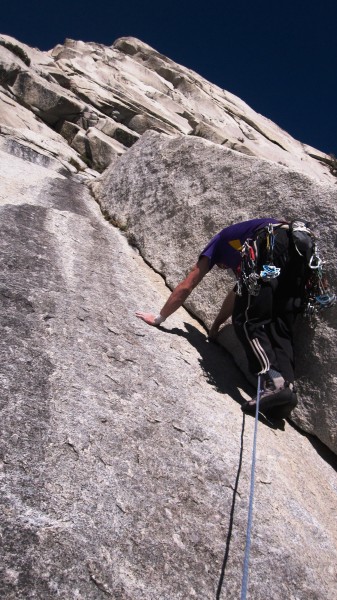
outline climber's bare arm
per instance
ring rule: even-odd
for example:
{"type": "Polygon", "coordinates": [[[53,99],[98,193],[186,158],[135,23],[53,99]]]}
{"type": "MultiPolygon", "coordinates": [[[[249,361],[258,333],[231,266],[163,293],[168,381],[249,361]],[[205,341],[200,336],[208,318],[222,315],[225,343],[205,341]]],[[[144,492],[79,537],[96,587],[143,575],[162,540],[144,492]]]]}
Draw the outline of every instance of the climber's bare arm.
{"type": "Polygon", "coordinates": [[[161,310],[160,315],[157,316],[151,313],[141,312],[140,311],[136,312],[136,316],[146,322],[147,324],[156,326],[160,323],[158,319],[159,316],[164,320],[176,311],[185,301],[193,290],[200,282],[209,270],[209,259],[203,255],[184,280],[176,286],[176,287],[172,292],[167,301],[161,310]]]}
{"type": "Polygon", "coordinates": [[[209,331],[209,339],[215,339],[219,331],[220,326],[232,315],[234,306],[235,298],[236,295],[233,289],[227,295],[224,300],[219,312],[212,325],[209,331]]]}

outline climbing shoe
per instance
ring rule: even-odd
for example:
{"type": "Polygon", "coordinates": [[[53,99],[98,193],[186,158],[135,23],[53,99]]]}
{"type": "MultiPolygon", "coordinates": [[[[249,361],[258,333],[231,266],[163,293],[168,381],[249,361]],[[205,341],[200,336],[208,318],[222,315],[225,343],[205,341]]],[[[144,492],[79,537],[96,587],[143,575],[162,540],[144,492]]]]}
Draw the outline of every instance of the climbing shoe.
{"type": "MultiPolygon", "coordinates": [[[[273,417],[272,416],[273,411],[275,415],[273,418],[286,418],[297,404],[297,398],[296,394],[293,390],[293,385],[286,382],[280,387],[271,386],[269,381],[265,382],[260,394],[259,411],[267,416],[273,417]]],[[[244,403],[241,408],[247,414],[255,414],[256,410],[256,397],[251,400],[244,403]]]]}
{"type": "Polygon", "coordinates": [[[291,413],[298,403],[297,396],[296,392],[292,392],[291,398],[289,402],[276,406],[269,408],[264,408],[263,412],[268,418],[275,419],[284,419],[289,417],[291,413]]]}

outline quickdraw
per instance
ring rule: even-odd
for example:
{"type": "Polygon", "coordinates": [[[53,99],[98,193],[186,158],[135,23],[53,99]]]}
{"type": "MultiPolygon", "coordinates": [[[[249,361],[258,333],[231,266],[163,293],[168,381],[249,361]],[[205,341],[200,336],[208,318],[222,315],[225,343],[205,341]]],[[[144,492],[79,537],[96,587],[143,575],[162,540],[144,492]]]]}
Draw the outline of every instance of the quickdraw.
{"type": "Polygon", "coordinates": [[[259,276],[256,270],[256,248],[253,247],[254,241],[252,240],[247,240],[243,245],[241,252],[241,259],[240,278],[238,283],[237,290],[238,295],[241,295],[242,291],[242,285],[245,285],[249,294],[256,296],[259,294],[261,286],[259,283],[259,276]]]}
{"type": "Polygon", "coordinates": [[[273,256],[275,241],[274,228],[273,224],[270,223],[266,228],[267,232],[266,241],[266,245],[268,256],[268,264],[272,265],[273,261],[273,256]]]}
{"type": "Polygon", "coordinates": [[[304,313],[306,317],[311,317],[319,312],[323,309],[329,308],[335,304],[336,300],[336,296],[329,288],[328,282],[323,273],[323,266],[324,262],[320,258],[318,249],[315,243],[313,247],[313,252],[308,265],[311,272],[310,273],[305,288],[305,304],[304,313]]]}

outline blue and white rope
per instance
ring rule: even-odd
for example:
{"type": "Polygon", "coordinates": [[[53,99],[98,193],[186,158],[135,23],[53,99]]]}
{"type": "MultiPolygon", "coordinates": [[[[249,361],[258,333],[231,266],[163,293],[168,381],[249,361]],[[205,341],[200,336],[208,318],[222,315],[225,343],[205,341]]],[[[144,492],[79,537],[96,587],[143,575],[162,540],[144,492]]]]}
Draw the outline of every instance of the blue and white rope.
{"type": "Polygon", "coordinates": [[[241,594],[241,600],[246,600],[248,584],[249,564],[249,560],[251,540],[252,521],[253,515],[254,490],[255,486],[255,474],[256,456],[257,434],[258,420],[260,396],[261,390],[260,386],[261,382],[261,377],[259,374],[258,379],[256,407],[253,444],[252,456],[251,475],[250,488],[249,505],[247,526],[246,541],[243,572],[241,594]]]}

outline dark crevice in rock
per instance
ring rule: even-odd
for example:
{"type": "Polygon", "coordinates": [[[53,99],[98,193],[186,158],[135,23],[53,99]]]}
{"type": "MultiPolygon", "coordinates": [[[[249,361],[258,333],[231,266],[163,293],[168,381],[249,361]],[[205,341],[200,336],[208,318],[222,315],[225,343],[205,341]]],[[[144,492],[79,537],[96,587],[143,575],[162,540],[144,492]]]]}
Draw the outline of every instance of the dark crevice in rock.
{"type": "MultiPolygon", "coordinates": [[[[102,207],[100,202],[90,185],[89,190],[92,197],[99,207],[103,218],[120,231],[126,238],[130,246],[137,250],[140,256],[144,262],[149,268],[163,279],[163,281],[170,292],[172,291],[173,287],[168,284],[166,276],[162,271],[156,269],[150,261],[143,255],[141,247],[137,240],[136,235],[132,232],[128,232],[128,223],[123,223],[117,218],[111,216],[107,210],[102,207]]],[[[184,305],[182,306],[190,316],[194,319],[207,331],[207,328],[204,322],[190,309],[184,305]]]]}
{"type": "Polygon", "coordinates": [[[302,429],[289,417],[288,421],[291,426],[302,436],[308,439],[311,444],[315,449],[318,455],[337,472],[337,455],[315,435],[308,433],[302,429]]]}
{"type": "Polygon", "coordinates": [[[240,125],[239,121],[241,120],[248,124],[251,127],[269,141],[271,142],[285,151],[288,152],[288,150],[282,146],[279,142],[271,138],[260,128],[258,126],[256,123],[244,115],[242,114],[239,115],[227,109],[229,114],[233,117],[236,122],[240,125]]]}
{"type": "Polygon", "coordinates": [[[91,148],[89,140],[85,136],[84,141],[85,153],[82,157],[82,159],[90,168],[96,168],[97,171],[97,164],[96,167],[93,166],[94,164],[91,148]]]}

